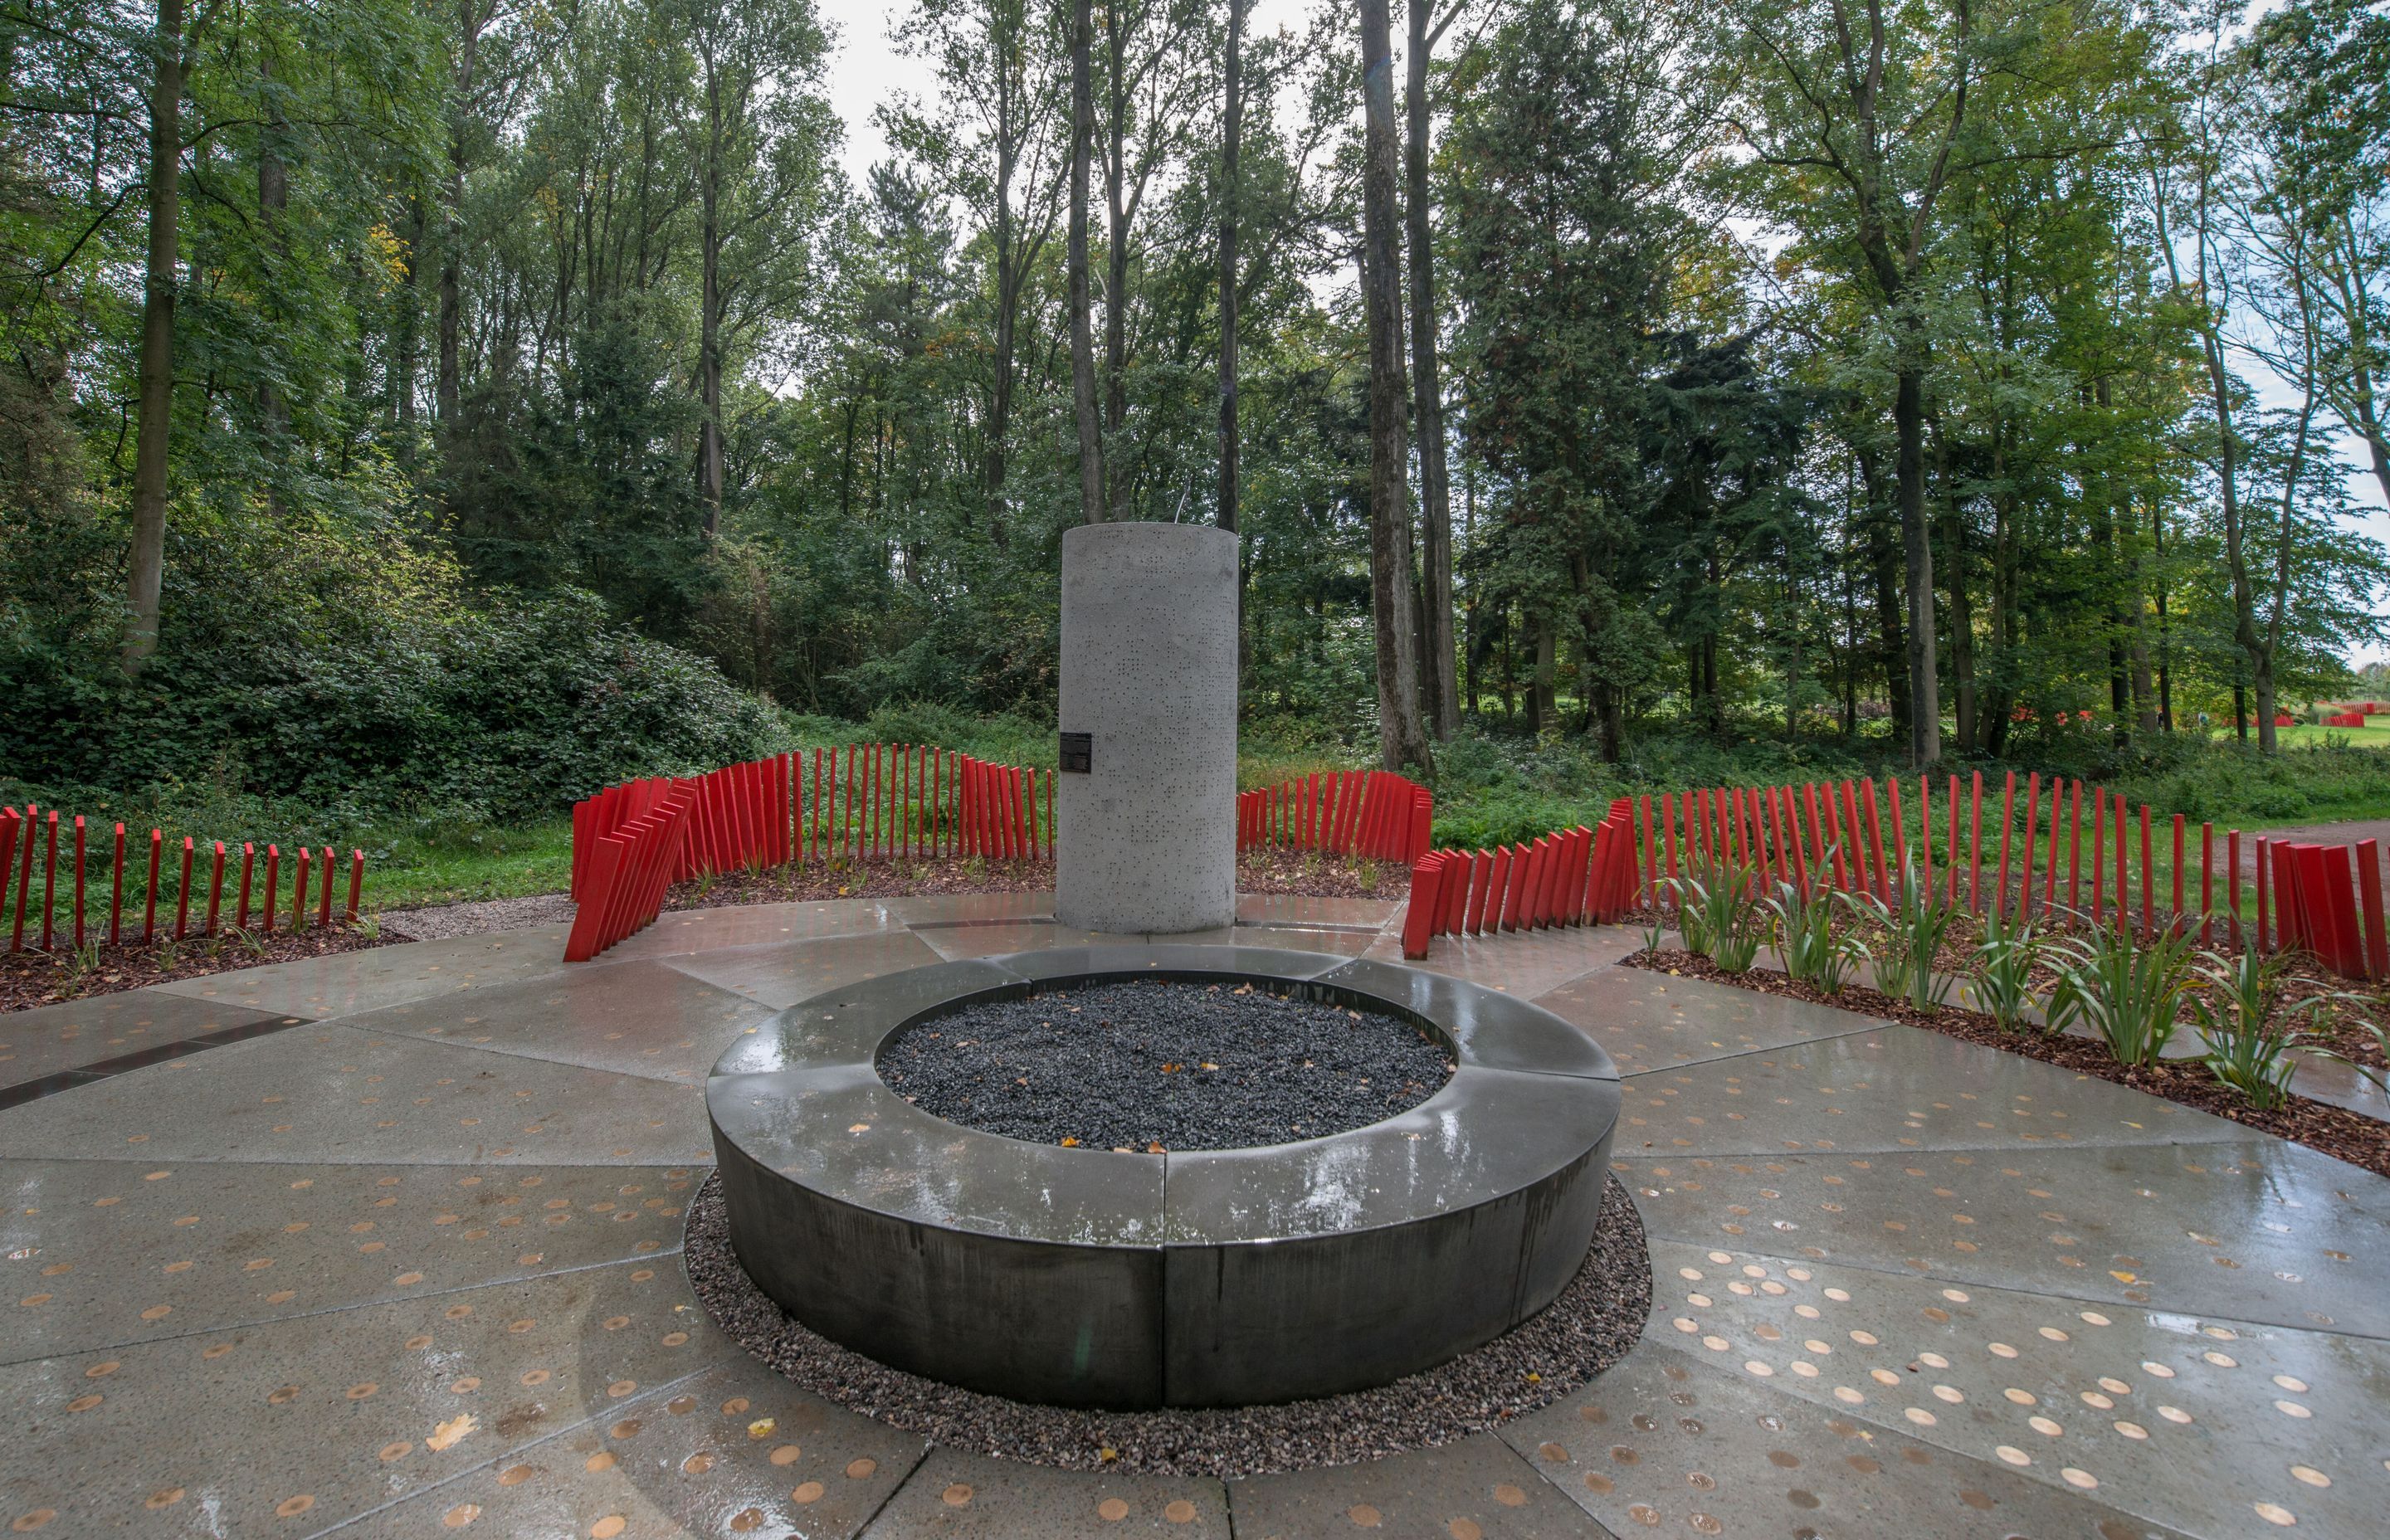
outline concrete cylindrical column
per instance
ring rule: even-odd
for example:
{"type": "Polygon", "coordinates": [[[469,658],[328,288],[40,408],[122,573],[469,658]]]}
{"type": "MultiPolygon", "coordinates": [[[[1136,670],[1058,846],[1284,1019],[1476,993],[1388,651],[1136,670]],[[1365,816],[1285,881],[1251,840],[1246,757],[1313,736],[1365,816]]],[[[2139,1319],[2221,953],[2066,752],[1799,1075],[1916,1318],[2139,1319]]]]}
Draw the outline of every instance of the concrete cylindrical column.
{"type": "Polygon", "coordinates": [[[1238,538],[1209,525],[1115,522],[1070,528],[1062,537],[1060,728],[1065,737],[1064,770],[1057,779],[1057,918],[1063,925],[1108,932],[1173,933],[1231,925],[1235,913],[1237,704],[1236,586],[1238,538]],[[1074,771],[1070,735],[1087,734],[1086,770],[1074,771]]]}

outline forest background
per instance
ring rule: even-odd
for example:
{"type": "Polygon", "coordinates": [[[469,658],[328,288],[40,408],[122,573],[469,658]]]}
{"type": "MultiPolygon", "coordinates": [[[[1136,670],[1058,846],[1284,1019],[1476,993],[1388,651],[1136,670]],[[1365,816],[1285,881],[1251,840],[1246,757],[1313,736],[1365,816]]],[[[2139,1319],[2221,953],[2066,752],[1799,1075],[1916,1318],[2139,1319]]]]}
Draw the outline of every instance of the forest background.
{"type": "Polygon", "coordinates": [[[2253,824],[2390,812],[2390,758],[2314,724],[2321,701],[2390,696],[2382,597],[2390,569],[2362,514],[2390,494],[2378,384],[2390,354],[2390,19],[2379,4],[1994,0],[1429,0],[1280,7],[1264,29],[1233,0],[908,0],[893,35],[934,84],[882,102],[869,131],[887,154],[851,173],[829,94],[842,21],[801,0],[0,0],[0,796],[234,838],[367,845],[407,897],[554,887],[568,803],[612,779],[856,738],[934,743],[1051,764],[1060,533],[1083,519],[1220,520],[1240,534],[1246,784],[1330,764],[1406,766],[1436,785],[1440,840],[1505,841],[1575,820],[1617,792],[1940,763],[2092,774],[2168,811],[2253,824]]]}

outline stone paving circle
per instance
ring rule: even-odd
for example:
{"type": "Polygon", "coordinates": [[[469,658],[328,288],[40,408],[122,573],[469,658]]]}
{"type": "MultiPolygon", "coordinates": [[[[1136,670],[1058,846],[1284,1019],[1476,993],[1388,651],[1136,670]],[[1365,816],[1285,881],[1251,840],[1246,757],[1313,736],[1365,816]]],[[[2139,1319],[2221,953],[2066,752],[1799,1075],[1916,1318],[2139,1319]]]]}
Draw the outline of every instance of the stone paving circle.
{"type": "MultiPolygon", "coordinates": [[[[1610,1162],[1640,1210],[1658,1284],[1642,1341],[1599,1379],[1497,1430],[1373,1461],[1231,1480],[1049,1468],[932,1444],[803,1391],[752,1358],[705,1315],[680,1264],[684,1209],[713,1166],[703,1084],[715,1061],[799,1000],[919,967],[1053,947],[1108,947],[1133,964],[1148,942],[1073,932],[1036,894],[679,911],[593,964],[562,966],[560,926],[424,942],[212,977],[0,1018],[12,1084],[46,1084],[1,1110],[0,1524],[8,1534],[312,1536],[1960,1536],[2379,1535],[2390,1497],[2390,1182],[2232,1123],[2006,1054],[1866,1017],[1614,966],[1640,939],[1623,927],[1442,943],[1424,969],[1553,1010],[1619,1065],[1623,1103],[1610,1162]]],[[[1388,903],[1241,898],[1238,924],[1193,941],[1399,961],[1388,903]]]]}

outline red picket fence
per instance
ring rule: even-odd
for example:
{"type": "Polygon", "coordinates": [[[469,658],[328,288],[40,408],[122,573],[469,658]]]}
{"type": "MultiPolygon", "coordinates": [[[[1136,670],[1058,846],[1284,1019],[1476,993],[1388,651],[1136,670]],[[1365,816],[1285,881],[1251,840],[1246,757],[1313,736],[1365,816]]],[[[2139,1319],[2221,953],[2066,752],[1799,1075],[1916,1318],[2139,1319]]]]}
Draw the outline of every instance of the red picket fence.
{"type": "MultiPolygon", "coordinates": [[[[2063,928],[2109,925],[2153,935],[2160,924],[2199,930],[2201,942],[2309,952],[2320,965],[2350,978],[2390,978],[2390,932],[2384,931],[2382,865],[2373,841],[2335,847],[2254,838],[2254,904],[2243,904],[2243,831],[2198,825],[2195,850],[2183,815],[2154,822],[2151,808],[2129,809],[2121,794],[2062,778],[2009,774],[1990,797],[1982,774],[1943,776],[1939,812],[1933,776],[1833,783],[1707,789],[1615,801],[1600,829],[1619,854],[1606,866],[1594,841],[1600,903],[1580,906],[1595,921],[1669,902],[1671,878],[1720,864],[1744,868],[1765,891],[1780,881],[1870,892],[1886,900],[1913,856],[1921,882],[1975,913],[2037,915],[2063,928]],[[2157,851],[2169,843],[2171,857],[2161,875],[2157,851]]],[[[1437,853],[1419,862],[1405,934],[1407,956],[1423,956],[1430,937],[1515,929],[1509,889],[1535,891],[1533,846],[1501,852],[1437,853]],[[1440,896],[1422,897],[1418,873],[1431,870],[1440,896]],[[1466,869],[1468,896],[1455,910],[1454,891],[1466,869]]]]}
{"type": "MultiPolygon", "coordinates": [[[[29,918],[39,905],[33,948],[51,951],[63,932],[76,950],[99,938],[97,917],[88,918],[86,816],[74,814],[65,825],[70,836],[69,874],[63,888],[58,871],[61,813],[29,804],[0,809],[0,918],[7,918],[13,891],[16,910],[6,928],[7,951],[26,950],[29,918]],[[71,907],[63,929],[58,912],[59,897],[71,892],[71,907]],[[36,844],[43,846],[37,900],[34,863],[36,844]]],[[[272,935],[276,924],[281,852],[274,842],[265,847],[263,893],[252,890],[258,852],[252,841],[239,846],[233,929],[250,930],[253,898],[261,934],[272,935]]],[[[124,824],[113,823],[104,943],[115,946],[127,938],[123,914],[127,842],[124,824]]],[[[166,841],[160,828],[149,832],[138,943],[147,945],[158,936],[166,841]]],[[[191,836],[181,841],[170,934],[177,942],[193,933],[194,867],[202,849],[191,836]]],[[[211,937],[220,930],[228,846],[212,841],[197,933],[211,937]]],[[[303,846],[297,849],[288,928],[296,932],[309,924],[311,860],[316,853],[303,846]]],[[[313,863],[319,877],[314,905],[315,925],[331,924],[336,868],[336,853],[328,845],[313,863]]],[[[344,918],[354,921],[361,899],[365,863],[362,850],[351,850],[344,918]]]]}
{"type": "Polygon", "coordinates": [[[805,862],[960,857],[1041,860],[1053,856],[1052,776],[929,746],[879,743],[795,751],[687,777],[652,777],[610,787],[575,805],[572,894],[578,906],[566,960],[586,960],[652,922],[672,882],[805,862]]]}
{"type": "Polygon", "coordinates": [[[1534,841],[1491,851],[1451,850],[1428,853],[1415,863],[1403,929],[1405,956],[1424,958],[1433,937],[1616,922],[1637,906],[1638,867],[1631,802],[1618,798],[1599,828],[1557,830],[1534,841]]]}
{"type": "Polygon", "coordinates": [[[2321,725],[2327,727],[2346,728],[2364,728],[2369,712],[2352,712],[2338,714],[2327,715],[2322,718],[2321,725]]]}
{"type": "Polygon", "coordinates": [[[1237,803],[1239,852],[1261,846],[1314,849],[1381,860],[1414,861],[1428,853],[1433,815],[1433,793],[1398,774],[1381,771],[1313,774],[1265,789],[1239,793],[1237,803]]]}

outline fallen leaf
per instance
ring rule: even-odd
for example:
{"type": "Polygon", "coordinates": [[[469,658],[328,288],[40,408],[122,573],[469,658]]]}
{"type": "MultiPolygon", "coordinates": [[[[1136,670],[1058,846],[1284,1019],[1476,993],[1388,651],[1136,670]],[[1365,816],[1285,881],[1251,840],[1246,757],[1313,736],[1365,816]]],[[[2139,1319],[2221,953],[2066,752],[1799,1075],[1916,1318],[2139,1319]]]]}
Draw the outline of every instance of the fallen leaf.
{"type": "Polygon", "coordinates": [[[477,1419],[473,1414],[468,1413],[437,1424],[434,1432],[426,1439],[426,1446],[434,1452],[444,1451],[452,1447],[478,1427],[477,1419]]]}
{"type": "Polygon", "coordinates": [[[1062,1148],[1074,1148],[1080,1146],[1080,1142],[1075,1136],[1066,1136],[1060,1142],[1062,1148]]]}
{"type": "Polygon", "coordinates": [[[750,1438],[759,1440],[768,1436],[776,1430],[776,1419],[770,1417],[765,1417],[751,1421],[746,1428],[750,1438]]]}

